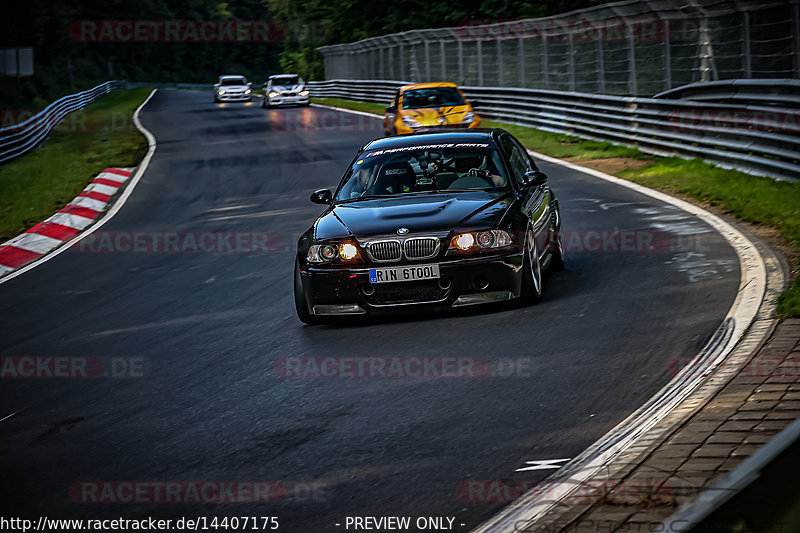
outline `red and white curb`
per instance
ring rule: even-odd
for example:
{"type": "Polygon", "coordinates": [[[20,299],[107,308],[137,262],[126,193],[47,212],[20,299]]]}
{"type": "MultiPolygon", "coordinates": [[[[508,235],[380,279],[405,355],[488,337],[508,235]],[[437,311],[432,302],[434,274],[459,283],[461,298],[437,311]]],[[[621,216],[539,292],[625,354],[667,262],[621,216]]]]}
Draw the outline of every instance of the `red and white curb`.
{"type": "Polygon", "coordinates": [[[72,238],[90,225],[109,207],[111,199],[122,185],[131,176],[132,168],[107,168],[101,173],[75,198],[57,213],[23,233],[0,245],[0,277],[1,277],[50,252],[72,238]]]}

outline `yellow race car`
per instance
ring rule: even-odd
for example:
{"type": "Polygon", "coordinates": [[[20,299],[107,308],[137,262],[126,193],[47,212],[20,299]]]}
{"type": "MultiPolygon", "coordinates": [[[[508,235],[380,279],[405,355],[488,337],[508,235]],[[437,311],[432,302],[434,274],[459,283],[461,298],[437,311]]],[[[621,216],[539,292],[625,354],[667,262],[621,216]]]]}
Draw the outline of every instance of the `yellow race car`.
{"type": "Polygon", "coordinates": [[[444,82],[433,82],[407,85],[398,88],[391,104],[386,110],[384,121],[384,129],[387,136],[410,133],[422,130],[435,130],[441,128],[474,128],[480,124],[480,120],[469,101],[456,84],[444,82]]]}

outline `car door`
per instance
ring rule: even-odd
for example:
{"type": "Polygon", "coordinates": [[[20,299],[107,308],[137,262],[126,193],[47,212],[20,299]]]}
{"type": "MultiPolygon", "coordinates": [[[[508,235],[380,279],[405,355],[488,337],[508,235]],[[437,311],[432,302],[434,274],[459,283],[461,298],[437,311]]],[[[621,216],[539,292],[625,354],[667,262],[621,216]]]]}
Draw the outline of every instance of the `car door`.
{"type": "Polygon", "coordinates": [[[550,212],[550,189],[546,185],[538,186],[525,186],[524,173],[537,169],[527,152],[518,141],[509,134],[503,134],[500,138],[500,143],[508,158],[513,177],[522,190],[521,209],[533,229],[540,255],[548,249],[550,212]]]}

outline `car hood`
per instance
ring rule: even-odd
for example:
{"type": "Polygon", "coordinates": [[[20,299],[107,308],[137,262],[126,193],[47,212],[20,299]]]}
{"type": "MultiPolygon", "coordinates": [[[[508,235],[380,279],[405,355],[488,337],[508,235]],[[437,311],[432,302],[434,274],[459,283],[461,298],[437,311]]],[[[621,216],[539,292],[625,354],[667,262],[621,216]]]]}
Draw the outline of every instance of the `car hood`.
{"type": "Polygon", "coordinates": [[[217,86],[219,89],[238,91],[240,91],[249,89],[250,87],[246,85],[219,85],[217,86]]]}
{"type": "Polygon", "coordinates": [[[315,226],[315,239],[320,240],[354,235],[358,238],[376,235],[395,234],[399,228],[408,228],[411,235],[418,233],[446,233],[455,228],[475,229],[496,227],[510,206],[514,198],[511,192],[470,191],[461,193],[433,194],[422,196],[404,196],[347,202],[336,205],[319,218],[315,226]]]}
{"type": "Polygon", "coordinates": [[[461,124],[466,113],[472,110],[470,105],[462,105],[458,106],[448,106],[427,108],[405,109],[401,111],[402,115],[411,117],[417,121],[423,126],[435,126],[461,124]]]}

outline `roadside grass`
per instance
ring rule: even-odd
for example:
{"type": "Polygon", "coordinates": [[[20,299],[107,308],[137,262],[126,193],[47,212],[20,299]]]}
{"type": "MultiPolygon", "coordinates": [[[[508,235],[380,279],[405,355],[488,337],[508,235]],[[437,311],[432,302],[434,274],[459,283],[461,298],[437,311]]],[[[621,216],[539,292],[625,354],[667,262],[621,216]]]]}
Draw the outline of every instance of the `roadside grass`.
{"type": "Polygon", "coordinates": [[[382,116],[384,114],[386,106],[374,103],[358,102],[336,98],[310,98],[311,102],[313,103],[335,107],[340,107],[354,110],[374,113],[382,116]]]}
{"type": "MultiPolygon", "coordinates": [[[[488,120],[484,120],[485,127],[501,127],[515,135],[526,147],[553,157],[570,159],[580,164],[582,160],[592,160],[621,158],[635,161],[638,165],[613,173],[618,177],[675,195],[683,196],[714,207],[724,213],[753,224],[777,229],[782,241],[800,256],[800,182],[776,181],[769,178],[757,177],[733,170],[726,170],[698,159],[687,160],[676,157],[663,158],[646,154],[636,149],[603,142],[585,140],[572,136],[544,131],[529,127],[488,120]]],[[[777,315],[785,317],[800,317],[800,277],[796,274],[800,265],[794,264],[795,281],[778,298],[777,315]]],[[[382,114],[385,108],[379,104],[358,102],[335,98],[321,99],[314,98],[314,103],[382,114]]]]}
{"type": "Polygon", "coordinates": [[[59,127],[36,149],[0,167],[0,243],[26,230],[50,216],[74,198],[99,172],[108,167],[132,167],[139,163],[147,151],[147,140],[133,125],[132,114],[152,90],[148,88],[113,91],[87,107],[66,117],[59,127]]]}

